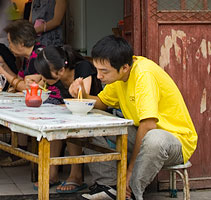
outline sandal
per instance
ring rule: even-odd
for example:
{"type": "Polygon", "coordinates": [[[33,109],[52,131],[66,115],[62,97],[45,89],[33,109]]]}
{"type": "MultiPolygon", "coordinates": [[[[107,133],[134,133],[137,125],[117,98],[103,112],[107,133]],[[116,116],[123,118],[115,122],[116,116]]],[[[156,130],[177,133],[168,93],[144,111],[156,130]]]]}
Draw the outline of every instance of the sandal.
{"type": "Polygon", "coordinates": [[[72,185],[70,186],[75,186],[75,188],[71,190],[66,190],[56,189],[56,192],[59,193],[67,193],[72,194],[70,193],[75,193],[88,187],[89,186],[85,183],[82,183],[81,185],[77,183],[72,181],[68,182],[64,181],[65,182],[62,182],[61,186],[68,186],[72,185]]]}
{"type": "MultiPolygon", "coordinates": [[[[53,182],[51,183],[50,181],[49,186],[50,189],[51,187],[60,185],[62,183],[59,181],[57,182],[53,182]]],[[[34,184],[36,184],[37,183],[33,184],[33,189],[37,191],[38,191],[38,186],[34,184]]]]}

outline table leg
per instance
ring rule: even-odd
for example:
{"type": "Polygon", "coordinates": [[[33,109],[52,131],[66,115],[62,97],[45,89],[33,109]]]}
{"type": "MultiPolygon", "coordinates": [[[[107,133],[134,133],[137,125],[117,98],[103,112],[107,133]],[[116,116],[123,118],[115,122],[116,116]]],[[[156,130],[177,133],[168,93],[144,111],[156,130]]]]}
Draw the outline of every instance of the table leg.
{"type": "Polygon", "coordinates": [[[117,141],[116,150],[121,153],[121,159],[117,164],[118,171],[117,172],[117,200],[125,200],[126,198],[126,181],[127,163],[127,135],[120,135],[118,136],[117,137],[117,141]]]}
{"type": "Polygon", "coordinates": [[[48,139],[42,138],[42,139],[39,143],[39,156],[38,173],[38,199],[41,200],[49,200],[49,175],[50,169],[49,171],[50,165],[49,166],[50,160],[50,142],[46,140],[48,139]]]}

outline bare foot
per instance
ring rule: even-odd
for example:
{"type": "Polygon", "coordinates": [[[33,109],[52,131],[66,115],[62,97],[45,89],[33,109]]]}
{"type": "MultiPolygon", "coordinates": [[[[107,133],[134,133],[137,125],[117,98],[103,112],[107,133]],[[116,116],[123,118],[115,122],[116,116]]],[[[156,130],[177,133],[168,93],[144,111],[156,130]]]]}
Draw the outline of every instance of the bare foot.
{"type": "Polygon", "coordinates": [[[69,178],[67,180],[57,187],[57,190],[68,191],[70,191],[76,189],[77,187],[82,185],[82,180],[80,179],[81,180],[77,179],[69,178]]]}

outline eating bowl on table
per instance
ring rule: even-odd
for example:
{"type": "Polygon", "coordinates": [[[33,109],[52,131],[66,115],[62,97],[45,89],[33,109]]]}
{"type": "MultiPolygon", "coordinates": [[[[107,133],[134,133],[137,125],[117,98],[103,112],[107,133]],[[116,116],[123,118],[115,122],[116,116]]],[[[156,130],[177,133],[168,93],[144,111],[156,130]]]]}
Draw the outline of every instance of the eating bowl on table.
{"type": "Polygon", "coordinates": [[[68,109],[72,112],[72,114],[82,115],[86,115],[88,112],[92,110],[95,104],[96,100],[92,99],[64,99],[65,104],[68,109]]]}
{"type": "MultiPolygon", "coordinates": [[[[42,102],[43,102],[48,99],[48,98],[50,95],[51,91],[43,91],[42,89],[42,93],[41,96],[42,102]]],[[[23,90],[24,96],[26,96],[26,92],[27,94],[26,90],[23,90]]],[[[40,95],[41,90],[38,90],[38,95],[40,95]]],[[[31,91],[29,88],[29,93],[31,93],[31,91]]]]}

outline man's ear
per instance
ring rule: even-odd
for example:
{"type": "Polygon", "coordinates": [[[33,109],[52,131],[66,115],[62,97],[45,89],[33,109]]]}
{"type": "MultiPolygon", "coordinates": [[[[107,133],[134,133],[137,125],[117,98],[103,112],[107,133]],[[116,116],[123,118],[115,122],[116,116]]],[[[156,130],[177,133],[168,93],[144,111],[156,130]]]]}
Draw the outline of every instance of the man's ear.
{"type": "Polygon", "coordinates": [[[129,71],[131,67],[127,64],[124,64],[122,67],[123,72],[125,73],[129,71]]]}

